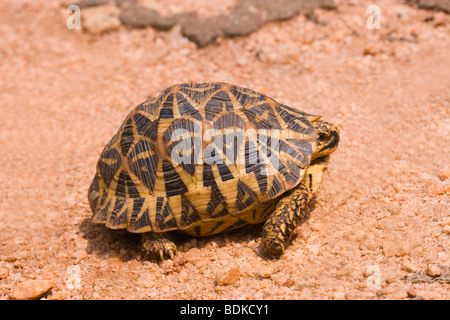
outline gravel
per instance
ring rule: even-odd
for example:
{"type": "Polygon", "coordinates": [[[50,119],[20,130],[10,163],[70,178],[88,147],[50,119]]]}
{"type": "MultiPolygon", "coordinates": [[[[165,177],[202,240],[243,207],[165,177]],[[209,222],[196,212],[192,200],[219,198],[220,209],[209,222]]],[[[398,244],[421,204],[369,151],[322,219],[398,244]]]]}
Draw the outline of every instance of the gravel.
{"type": "MultiPolygon", "coordinates": [[[[449,279],[450,215],[448,165],[450,86],[447,67],[450,63],[450,18],[445,12],[424,10],[403,3],[384,0],[377,2],[382,11],[381,29],[366,29],[366,9],[373,2],[363,0],[335,1],[339,10],[316,9],[313,14],[323,23],[319,24],[300,14],[282,22],[268,22],[249,35],[240,37],[217,37],[215,44],[200,49],[183,35],[181,27],[162,32],[153,28],[131,29],[122,27],[99,36],[66,28],[67,11],[55,1],[0,1],[0,114],[0,143],[3,152],[0,158],[0,299],[28,298],[41,299],[395,299],[450,299],[449,279]],[[340,147],[333,156],[307,220],[296,229],[296,234],[283,256],[277,260],[265,259],[261,252],[261,226],[252,226],[215,236],[195,239],[180,235],[175,240],[179,250],[175,260],[161,263],[144,258],[139,248],[140,239],[137,235],[117,232],[92,224],[87,192],[99,154],[130,110],[150,96],[173,84],[188,81],[226,81],[262,92],[289,106],[320,115],[336,123],[343,133],[340,147]]],[[[201,19],[220,14],[217,1],[154,1],[156,10],[164,17],[195,9],[201,19]]],[[[231,3],[224,15],[230,14],[236,3],[231,3]]],[[[139,5],[148,6],[151,1],[140,1],[139,5]]]]}

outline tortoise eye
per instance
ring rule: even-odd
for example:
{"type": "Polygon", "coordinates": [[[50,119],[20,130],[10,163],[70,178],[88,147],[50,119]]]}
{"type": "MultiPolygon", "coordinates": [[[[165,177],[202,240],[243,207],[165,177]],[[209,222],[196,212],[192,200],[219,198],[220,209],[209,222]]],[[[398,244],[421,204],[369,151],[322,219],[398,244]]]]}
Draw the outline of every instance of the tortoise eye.
{"type": "Polygon", "coordinates": [[[319,132],[319,140],[324,141],[328,140],[329,136],[329,133],[327,132],[319,132]]]}

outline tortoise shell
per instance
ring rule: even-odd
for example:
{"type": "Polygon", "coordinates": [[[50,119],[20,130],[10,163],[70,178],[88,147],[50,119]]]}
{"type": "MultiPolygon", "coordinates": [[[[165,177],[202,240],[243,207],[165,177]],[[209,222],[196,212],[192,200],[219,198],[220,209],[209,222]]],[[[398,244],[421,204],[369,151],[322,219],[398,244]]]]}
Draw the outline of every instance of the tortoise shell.
{"type": "Polygon", "coordinates": [[[175,230],[198,236],[205,236],[240,227],[249,223],[260,223],[267,219],[282,194],[299,184],[316,148],[317,132],[311,122],[320,118],[283,105],[268,97],[252,90],[224,83],[191,83],[172,86],[163,91],[157,98],[150,99],[137,106],[126,118],[117,133],[103,150],[97,164],[97,171],[89,190],[89,200],[93,214],[93,222],[105,224],[110,229],[126,229],[131,232],[164,232],[175,230]]]}

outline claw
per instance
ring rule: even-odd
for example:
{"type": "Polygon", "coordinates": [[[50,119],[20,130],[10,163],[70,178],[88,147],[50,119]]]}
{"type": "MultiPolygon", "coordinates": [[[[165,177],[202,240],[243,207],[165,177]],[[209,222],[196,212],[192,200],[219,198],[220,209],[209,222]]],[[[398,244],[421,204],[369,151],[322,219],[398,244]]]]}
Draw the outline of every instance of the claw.
{"type": "Polygon", "coordinates": [[[176,245],[172,242],[166,238],[162,237],[162,236],[149,233],[150,234],[144,234],[142,238],[142,250],[148,255],[152,258],[157,259],[163,261],[168,258],[173,260],[176,253],[176,245]]]}

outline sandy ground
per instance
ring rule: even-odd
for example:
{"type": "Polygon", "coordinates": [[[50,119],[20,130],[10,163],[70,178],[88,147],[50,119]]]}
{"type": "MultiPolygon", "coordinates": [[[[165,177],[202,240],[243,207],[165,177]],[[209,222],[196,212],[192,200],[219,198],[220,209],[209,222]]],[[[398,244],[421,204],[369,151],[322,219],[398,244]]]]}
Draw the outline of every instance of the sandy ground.
{"type": "MultiPolygon", "coordinates": [[[[373,1],[337,1],[338,11],[315,10],[319,23],[298,16],[288,21],[269,23],[248,37],[221,40],[215,45],[199,50],[176,29],[167,32],[121,29],[99,37],[66,28],[67,12],[55,1],[2,0],[0,8],[0,299],[12,299],[25,286],[49,286],[44,299],[443,299],[450,299],[449,269],[450,265],[450,165],[448,159],[450,148],[450,18],[445,13],[419,10],[396,1],[377,1],[382,13],[381,30],[366,28],[367,8],[373,1]],[[260,91],[290,106],[320,115],[340,126],[342,137],[307,221],[297,228],[297,235],[280,260],[267,260],[261,254],[259,225],[216,236],[196,239],[180,236],[177,240],[179,253],[175,261],[147,261],[138,249],[139,237],[129,234],[119,234],[91,224],[87,193],[99,154],[130,110],[149,96],[154,96],[167,86],[188,81],[225,81],[260,91]]],[[[199,12],[204,12],[208,2],[198,2],[199,12]]],[[[171,11],[178,11],[174,0],[169,5],[171,11]]]]}

